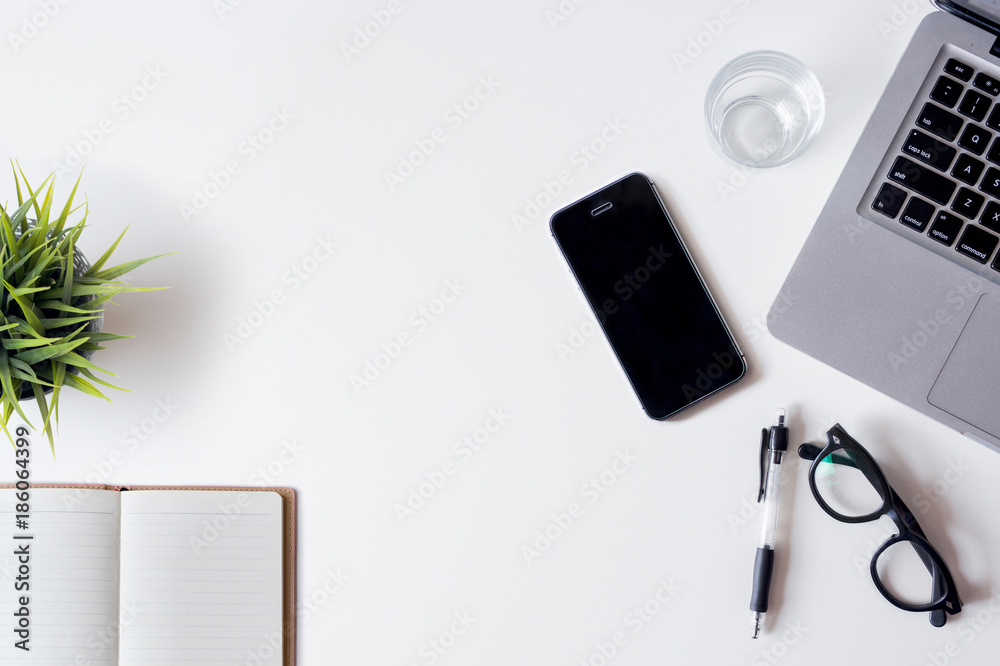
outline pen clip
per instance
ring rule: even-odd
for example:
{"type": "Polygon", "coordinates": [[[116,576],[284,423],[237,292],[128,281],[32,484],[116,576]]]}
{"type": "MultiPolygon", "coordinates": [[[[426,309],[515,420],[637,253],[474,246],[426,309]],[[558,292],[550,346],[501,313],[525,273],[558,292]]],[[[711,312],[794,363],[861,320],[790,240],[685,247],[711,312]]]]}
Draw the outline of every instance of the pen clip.
{"type": "Polygon", "coordinates": [[[768,448],[768,429],[764,428],[761,432],[760,457],[759,466],[760,464],[760,480],[759,491],[757,500],[758,504],[764,496],[766,468],[766,460],[768,448]]]}

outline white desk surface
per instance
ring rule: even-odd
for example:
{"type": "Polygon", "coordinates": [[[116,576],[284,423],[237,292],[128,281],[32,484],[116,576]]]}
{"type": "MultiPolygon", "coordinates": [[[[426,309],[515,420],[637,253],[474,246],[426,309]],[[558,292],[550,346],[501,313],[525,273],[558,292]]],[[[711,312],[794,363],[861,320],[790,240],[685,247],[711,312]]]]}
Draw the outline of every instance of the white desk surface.
{"type": "MultiPolygon", "coordinates": [[[[36,434],[35,480],[125,484],[255,484],[295,486],[299,494],[299,664],[696,664],[992,663],[1000,645],[1000,456],[769,337],[765,314],[911,34],[930,6],[925,0],[638,2],[563,1],[499,3],[380,1],[329,4],[222,0],[174,3],[18,1],[4,4],[2,155],[15,158],[36,181],[58,167],[60,193],[67,194],[83,158],[92,222],[82,247],[100,253],[127,224],[120,259],[178,251],[132,274],[132,283],[172,289],[124,298],[107,313],[106,330],[136,335],[97,357],[130,389],[110,404],[64,393],[55,463],[36,434]],[[752,371],[742,384],[672,423],[647,420],[602,337],[571,338],[594,321],[547,229],[552,211],[635,169],[655,180],[746,352],[752,371]],[[952,568],[967,606],[942,629],[886,603],[869,580],[868,559],[888,527],[838,524],[821,511],[809,493],[805,465],[790,457],[768,632],[757,642],[749,638],[750,577],[760,518],[756,506],[758,433],[780,404],[789,408],[793,441],[816,440],[837,420],[872,451],[952,568]],[[758,49],[788,51],[814,69],[828,95],[825,127],[809,152],[785,168],[745,174],[723,162],[710,148],[701,113],[704,93],[715,71],[737,54],[758,49]],[[392,187],[384,175],[429,140],[434,152],[392,187]],[[412,490],[430,496],[409,516],[399,516],[412,490]],[[365,387],[352,384],[370,361],[383,366],[365,387]],[[546,530],[554,537],[535,558],[524,554],[546,530]],[[392,360],[378,355],[403,333],[407,343],[392,360]],[[562,173],[562,192],[545,195],[562,173]],[[478,451],[455,442],[481,439],[478,451]]],[[[9,176],[2,197],[15,198],[9,176]]]]}

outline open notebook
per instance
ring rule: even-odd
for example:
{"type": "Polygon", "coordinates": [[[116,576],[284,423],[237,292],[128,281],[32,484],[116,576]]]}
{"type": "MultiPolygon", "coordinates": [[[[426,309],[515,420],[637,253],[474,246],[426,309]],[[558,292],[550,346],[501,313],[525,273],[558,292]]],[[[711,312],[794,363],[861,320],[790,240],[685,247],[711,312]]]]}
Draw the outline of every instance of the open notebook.
{"type": "Polygon", "coordinates": [[[15,493],[11,488],[0,491],[0,615],[8,620],[0,622],[0,664],[23,664],[110,666],[225,665],[288,666],[294,662],[293,492],[289,489],[170,489],[132,488],[128,492],[92,487],[32,487],[27,530],[17,528],[15,493]],[[28,626],[19,634],[18,625],[27,607],[28,626]]]}

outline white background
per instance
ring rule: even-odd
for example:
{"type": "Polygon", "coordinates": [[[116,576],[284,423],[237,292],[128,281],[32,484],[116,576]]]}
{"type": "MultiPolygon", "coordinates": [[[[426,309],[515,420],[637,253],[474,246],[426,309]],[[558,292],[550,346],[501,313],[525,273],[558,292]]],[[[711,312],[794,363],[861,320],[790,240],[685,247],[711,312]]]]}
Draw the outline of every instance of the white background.
{"type": "MultiPolygon", "coordinates": [[[[92,211],[81,249],[97,257],[128,224],[119,260],[177,251],[133,273],[131,283],[170,290],[125,297],[107,313],[105,330],[137,336],[113,345],[94,359],[130,389],[108,405],[80,394],[64,394],[55,460],[35,434],[34,480],[120,484],[257,484],[294,486],[299,494],[300,664],[494,664],[811,663],[992,663],[1000,645],[1000,483],[1000,456],[784,345],[766,334],[764,317],[907,41],[930,4],[913,0],[647,2],[589,0],[556,22],[559,1],[487,3],[402,0],[388,25],[375,29],[373,12],[385,19],[388,0],[352,3],[263,2],[6,2],[0,15],[3,89],[0,154],[16,159],[35,182],[57,168],[59,195],[65,197],[85,160],[82,186],[92,211]],[[572,338],[593,319],[547,229],[548,216],[558,208],[636,169],[655,180],[748,357],[751,373],[739,386],[670,423],[647,420],[601,335],[572,338]],[[839,524],[821,512],[808,491],[805,465],[790,456],[769,630],[756,642],[749,638],[750,577],[759,521],[756,505],[758,435],[780,404],[789,408],[793,441],[817,440],[837,421],[869,448],[951,566],[967,606],[942,629],[887,604],[874,588],[866,567],[888,526],[839,524]],[[827,93],[826,123],[813,147],[793,164],[772,171],[743,173],[712,152],[702,118],[703,95],[715,71],[737,54],[763,48],[789,52],[813,68],[827,93]],[[395,188],[385,178],[439,127],[445,141],[395,188]],[[505,423],[467,460],[453,446],[483,426],[492,410],[503,411],[505,423]],[[398,508],[443,466],[454,471],[413,514],[401,519],[398,508]],[[582,489],[625,453],[635,460],[592,503],[582,489]],[[646,621],[636,622],[633,609],[654,598],[663,582],[675,591],[646,621]],[[536,559],[524,555],[547,527],[556,537],[536,559]],[[391,362],[377,356],[403,332],[411,337],[391,362]],[[462,289],[442,313],[435,302],[450,280],[462,289]],[[383,367],[369,386],[351,384],[377,359],[383,367]],[[480,90],[460,124],[446,113],[480,90]],[[567,529],[551,527],[575,502],[582,509],[567,529]],[[551,199],[544,188],[566,170],[569,182],[551,199]],[[473,619],[467,632],[450,636],[456,613],[473,619]],[[598,139],[609,121],[625,126],[609,144],[598,139]],[[581,146],[600,153],[581,161],[581,146]],[[431,323],[419,308],[439,310],[431,323]]],[[[10,177],[0,198],[15,199],[10,177]]]]}

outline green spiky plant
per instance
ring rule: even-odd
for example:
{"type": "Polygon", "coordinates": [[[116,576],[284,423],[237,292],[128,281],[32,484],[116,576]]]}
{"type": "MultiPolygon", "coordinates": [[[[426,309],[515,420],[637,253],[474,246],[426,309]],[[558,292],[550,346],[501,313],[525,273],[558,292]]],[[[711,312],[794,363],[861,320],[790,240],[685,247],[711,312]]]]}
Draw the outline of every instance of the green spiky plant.
{"type": "Polygon", "coordinates": [[[53,425],[58,426],[58,401],[63,387],[69,387],[99,398],[108,399],[95,385],[122,390],[95,375],[99,372],[115,376],[90,362],[90,358],[105,342],[128,337],[100,331],[105,306],[118,294],[152,290],[130,286],[116,280],[130,271],[157,257],[142,259],[107,268],[106,264],[125,232],[89,268],[76,248],[89,213],[87,204],[72,208],[79,183],[79,178],[58,215],[53,208],[54,183],[52,174],[36,189],[32,189],[18,165],[14,170],[18,207],[12,214],[0,204],[0,264],[2,268],[2,299],[0,303],[0,375],[2,386],[0,425],[9,438],[8,422],[15,412],[32,427],[19,402],[33,398],[40,412],[41,426],[54,456],[53,425]],[[82,207],[82,219],[72,225],[67,220],[82,207]],[[22,180],[27,196],[22,194],[22,180]]]}

